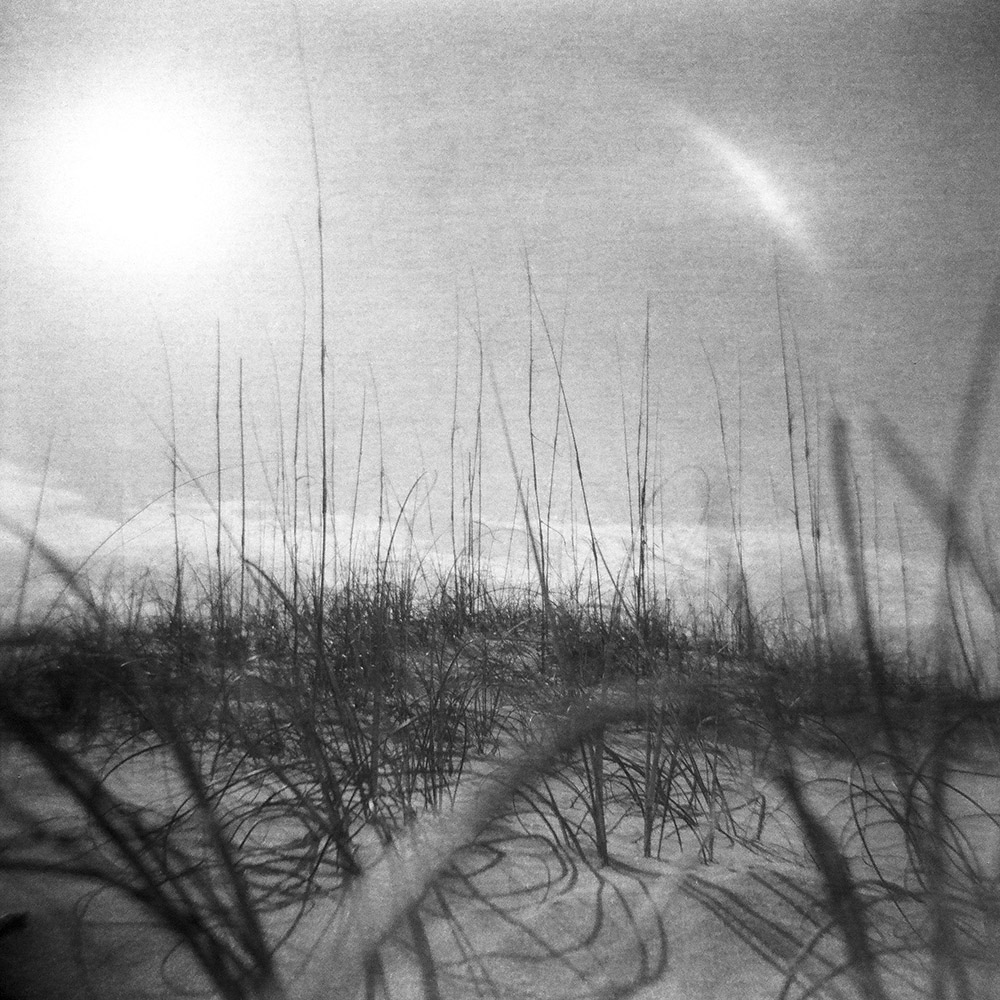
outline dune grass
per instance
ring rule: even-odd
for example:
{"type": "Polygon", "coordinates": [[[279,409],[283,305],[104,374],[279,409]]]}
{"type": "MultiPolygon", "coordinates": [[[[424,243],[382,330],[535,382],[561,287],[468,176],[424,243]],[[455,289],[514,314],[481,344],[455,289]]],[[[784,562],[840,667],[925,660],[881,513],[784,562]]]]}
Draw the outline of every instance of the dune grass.
{"type": "MultiPolygon", "coordinates": [[[[2,752],[31,756],[85,822],[68,834],[4,783],[0,872],[69,875],[115,888],[147,908],[188,950],[218,995],[230,998],[374,995],[387,980],[382,947],[402,927],[414,946],[425,996],[439,996],[441,974],[421,909],[461,867],[462,854],[512,824],[569,864],[614,867],[615,829],[632,819],[641,831],[637,851],[649,859],[686,857],[707,865],[733,845],[767,858],[767,832],[783,807],[792,811],[824,898],[826,921],[785,969],[784,995],[809,995],[837,985],[864,997],[986,997],[995,972],[999,814],[995,806],[997,705],[981,666],[957,645],[945,616],[924,674],[888,659],[870,596],[847,423],[837,418],[830,427],[832,499],[862,642],[846,653],[832,630],[818,523],[821,514],[815,453],[790,441],[792,478],[801,477],[806,498],[795,514],[809,596],[809,630],[797,634],[753,608],[741,563],[732,601],[712,615],[683,613],[665,598],[652,569],[656,547],[655,456],[647,329],[637,413],[623,407],[632,557],[623,572],[609,565],[591,518],[584,469],[557,345],[534,293],[529,273],[530,311],[557,380],[552,427],[542,427],[538,401],[529,394],[530,463],[522,474],[507,435],[522,527],[529,540],[536,587],[500,587],[483,561],[475,526],[482,501],[482,437],[461,457],[452,432],[452,564],[435,575],[419,557],[399,558],[413,490],[394,512],[381,495],[377,545],[365,556],[352,537],[329,573],[327,531],[332,490],[323,459],[319,568],[300,559],[309,535],[296,491],[310,460],[304,448],[302,374],[289,456],[282,454],[273,501],[287,559],[280,568],[263,566],[248,555],[245,529],[236,536],[237,564],[225,565],[220,515],[214,555],[197,571],[177,542],[170,586],[109,605],[30,528],[24,541],[66,584],[74,609],[30,625],[15,617],[0,641],[2,752]],[[594,580],[569,586],[553,577],[550,525],[559,443],[569,452],[594,580]],[[314,903],[335,900],[337,920],[302,973],[290,977],[281,957],[314,903]],[[175,776],[183,792],[169,803],[144,801],[119,778],[155,765],[175,776]],[[822,982],[802,978],[804,965],[830,938],[841,942],[843,957],[822,982]],[[815,793],[832,782],[839,791],[833,814],[818,808],[815,793]],[[547,463],[535,444],[549,436],[553,456],[547,463]]],[[[882,448],[949,541],[950,560],[968,567],[997,611],[996,566],[963,508],[987,396],[979,378],[963,406],[950,485],[939,484],[897,430],[883,423],[874,429],[882,448]]],[[[977,372],[995,369],[1000,320],[995,301],[984,323],[977,372]]],[[[477,411],[481,418],[490,368],[481,348],[477,411]]],[[[784,344],[788,414],[799,401],[784,344]]],[[[173,441],[174,493],[183,464],[173,441]]],[[[319,392],[326,399],[328,373],[321,367],[319,392]]]]}

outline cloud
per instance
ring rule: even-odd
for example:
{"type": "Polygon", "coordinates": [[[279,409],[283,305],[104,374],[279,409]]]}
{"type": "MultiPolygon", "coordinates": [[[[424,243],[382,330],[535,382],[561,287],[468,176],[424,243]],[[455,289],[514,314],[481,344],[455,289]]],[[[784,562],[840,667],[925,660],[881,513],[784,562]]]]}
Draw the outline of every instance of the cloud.
{"type": "MultiPolygon", "coordinates": [[[[101,516],[75,491],[8,463],[0,465],[5,501],[0,512],[0,565],[3,569],[0,624],[10,625],[16,616],[42,615],[67,598],[67,578],[86,580],[104,595],[134,606],[140,589],[154,602],[171,592],[178,554],[195,593],[222,566],[224,575],[239,572],[241,554],[283,586],[290,586],[292,553],[301,578],[313,578],[324,543],[319,529],[302,510],[294,530],[291,512],[282,515],[265,503],[244,507],[236,500],[223,501],[219,517],[205,497],[183,495],[150,504],[122,523],[101,516]],[[56,566],[44,552],[54,553],[56,566]]],[[[738,545],[731,528],[701,519],[650,526],[645,557],[648,590],[670,606],[680,626],[688,620],[731,622],[745,594],[762,626],[786,635],[805,635],[821,606],[832,634],[858,636],[853,590],[838,541],[825,537],[819,554],[820,574],[808,536],[804,554],[794,528],[743,528],[738,545]]],[[[331,520],[325,544],[328,581],[349,566],[362,573],[413,571],[432,589],[449,578],[470,554],[453,552],[450,532],[434,537],[429,528],[343,514],[331,520]]],[[[942,607],[942,572],[931,557],[905,559],[885,546],[865,552],[869,595],[880,633],[897,651],[916,644],[922,648],[942,607]]],[[[537,569],[529,535],[520,525],[478,525],[475,564],[495,588],[538,592],[537,569]]],[[[552,592],[592,599],[597,595],[593,547],[585,524],[555,523],[547,527],[545,560],[552,592]]],[[[638,569],[637,541],[628,524],[600,524],[594,530],[603,600],[617,593],[631,601],[638,569]]],[[[954,576],[950,595],[966,641],[983,650],[993,635],[993,613],[970,582],[954,576]]]]}

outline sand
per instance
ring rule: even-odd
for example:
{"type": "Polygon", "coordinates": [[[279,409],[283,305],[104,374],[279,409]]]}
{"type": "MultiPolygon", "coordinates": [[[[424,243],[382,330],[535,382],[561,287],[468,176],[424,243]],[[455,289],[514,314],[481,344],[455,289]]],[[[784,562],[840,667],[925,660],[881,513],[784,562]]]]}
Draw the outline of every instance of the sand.
{"type": "MultiPolygon", "coordinates": [[[[640,818],[615,812],[609,840],[611,863],[601,866],[592,852],[580,854],[557,844],[540,813],[521,807],[490,825],[424,899],[414,920],[403,922],[383,945],[372,988],[398,1000],[498,997],[507,1000],[633,997],[643,1000],[859,996],[843,966],[844,948],[826,912],[824,891],[788,807],[765,775],[749,775],[739,790],[767,795],[767,817],[759,839],[715,834],[709,863],[689,830],[682,851],[668,839],[658,858],[642,857],[640,818]]],[[[0,912],[26,912],[27,922],[0,935],[0,996],[11,998],[159,998],[215,995],[190,953],[139,904],[115,890],[76,878],[0,870],[0,912]]],[[[316,893],[306,907],[271,907],[263,917],[273,940],[286,933],[277,962],[290,997],[339,996],[352,978],[319,983],[316,977],[352,915],[340,892],[316,893]]],[[[17,803],[27,805],[68,843],[88,826],[88,820],[72,807],[23,751],[4,747],[3,858],[11,859],[18,830],[17,803]]],[[[921,996],[927,954],[916,938],[926,914],[902,892],[889,902],[884,892],[872,895],[870,937],[882,948],[899,952],[887,964],[890,997],[921,996]]],[[[850,825],[851,810],[845,792],[853,772],[843,761],[813,758],[800,764],[811,771],[810,795],[842,842],[856,850],[851,867],[858,882],[872,878],[875,869],[850,825]]],[[[150,804],[176,802],[183,787],[162,756],[147,754],[116,770],[108,785],[150,804]]],[[[898,828],[871,813],[870,825],[882,879],[906,888],[908,862],[898,828]]],[[[997,825],[982,811],[967,822],[977,858],[996,863],[997,825]]],[[[256,829],[244,846],[270,843],[277,855],[295,831],[279,824],[256,829]]],[[[979,997],[992,996],[994,969],[978,959],[970,963],[979,997]]],[[[976,774],[974,793],[995,804],[1000,781],[976,774]]],[[[51,838],[16,850],[50,851],[51,838]]],[[[988,920],[979,927],[990,947],[988,920]]],[[[745,832],[755,828],[749,806],[745,832]]],[[[572,786],[555,784],[557,796],[572,786]]],[[[881,787],[875,770],[866,777],[881,787]]],[[[583,831],[587,818],[576,806],[583,831]]]]}

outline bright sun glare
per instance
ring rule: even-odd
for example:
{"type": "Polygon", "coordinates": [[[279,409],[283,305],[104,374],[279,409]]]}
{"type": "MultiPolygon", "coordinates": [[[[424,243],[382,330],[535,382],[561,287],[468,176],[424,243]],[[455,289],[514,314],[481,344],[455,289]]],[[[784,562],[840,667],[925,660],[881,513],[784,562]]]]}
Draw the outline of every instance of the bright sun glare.
{"type": "Polygon", "coordinates": [[[232,207],[237,181],[234,171],[227,169],[227,151],[195,109],[159,99],[145,100],[128,95],[77,108],[54,152],[52,197],[58,236],[69,243],[74,254],[84,260],[98,260],[124,270],[167,270],[204,263],[218,251],[227,206],[232,207]]]}

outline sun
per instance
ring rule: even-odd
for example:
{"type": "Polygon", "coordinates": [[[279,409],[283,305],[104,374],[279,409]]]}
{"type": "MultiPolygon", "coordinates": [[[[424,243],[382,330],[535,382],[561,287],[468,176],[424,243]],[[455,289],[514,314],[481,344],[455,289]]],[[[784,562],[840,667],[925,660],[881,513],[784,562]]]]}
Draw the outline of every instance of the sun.
{"type": "Polygon", "coordinates": [[[117,270],[168,270],[202,263],[219,250],[220,237],[226,226],[225,209],[232,204],[238,185],[230,154],[216,136],[208,117],[197,106],[157,96],[119,95],[73,108],[53,149],[50,187],[55,235],[81,259],[113,265],[117,270]]]}

